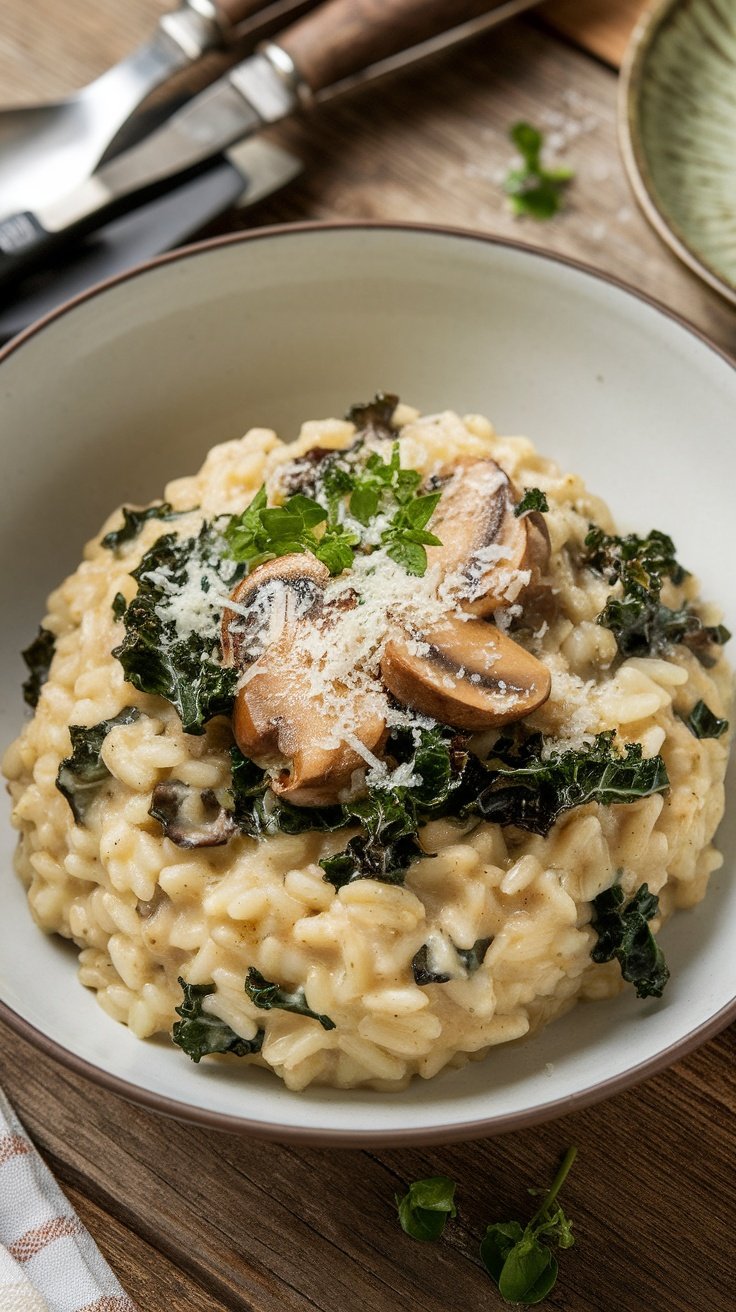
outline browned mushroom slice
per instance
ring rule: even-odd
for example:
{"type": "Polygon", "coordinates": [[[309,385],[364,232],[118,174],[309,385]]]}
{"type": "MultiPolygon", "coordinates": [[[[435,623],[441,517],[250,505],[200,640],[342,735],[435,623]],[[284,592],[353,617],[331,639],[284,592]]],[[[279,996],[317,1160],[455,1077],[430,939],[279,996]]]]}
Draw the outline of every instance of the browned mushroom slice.
{"type": "Polygon", "coordinates": [[[221,628],[223,662],[228,665],[243,665],[251,662],[279,635],[281,630],[295,620],[318,614],[321,610],[324,588],[330,576],[327,568],[309,552],[290,554],[270,560],[258,566],[237,585],[231,597],[232,606],[225,608],[221,628]]]}
{"type": "Polygon", "coordinates": [[[529,714],[548,700],[551,684],[550,673],[542,663],[496,627],[482,620],[449,619],[427,631],[417,640],[403,635],[387,642],[381,667],[382,678],[387,687],[400,702],[440,721],[466,730],[477,731],[517,720],[529,714]]]}
{"type": "Polygon", "coordinates": [[[271,787],[300,806],[323,805],[337,801],[340,793],[350,787],[352,775],[366,763],[354,742],[373,752],[383,744],[386,720],[374,709],[371,698],[321,678],[319,659],[312,654],[306,639],[310,626],[330,627],[338,622],[345,603],[325,614],[322,595],[330,572],[309,553],[287,555],[260,566],[237,587],[223,618],[222,637],[224,660],[248,667],[235,699],[232,729],[241,752],[265,768],[278,768],[271,787]],[[348,742],[342,734],[345,721],[349,721],[348,742]]]}
{"type": "Polygon", "coordinates": [[[184,849],[224,845],[237,831],[237,825],[233,817],[222,805],[212,789],[197,790],[178,780],[169,780],[157,784],[154,789],[149,814],[161,824],[165,836],[178,846],[184,849]]]}
{"type": "Polygon", "coordinates": [[[442,546],[426,548],[430,565],[438,565],[451,593],[466,612],[482,617],[513,603],[521,592],[536,584],[549,559],[549,539],[543,516],[536,512],[516,518],[513,510],[519,499],[513,484],[501,467],[490,458],[461,463],[453,469],[444,487],[441,499],[430,524],[431,531],[441,539],[442,546]]]}

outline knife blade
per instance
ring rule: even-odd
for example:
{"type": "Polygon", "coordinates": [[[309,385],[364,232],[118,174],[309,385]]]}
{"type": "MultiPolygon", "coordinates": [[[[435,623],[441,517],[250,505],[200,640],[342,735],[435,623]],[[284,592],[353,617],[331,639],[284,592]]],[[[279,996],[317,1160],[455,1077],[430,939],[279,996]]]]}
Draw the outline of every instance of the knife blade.
{"type": "Polygon", "coordinates": [[[294,155],[258,136],[232,147],[224,156],[216,158],[206,172],[173,188],[169,193],[106,225],[71,252],[60,267],[50,269],[27,283],[11,301],[0,308],[0,345],[32,323],[91,286],[184,243],[225,210],[234,206],[244,211],[279,190],[301,173],[303,166],[294,155]]]}

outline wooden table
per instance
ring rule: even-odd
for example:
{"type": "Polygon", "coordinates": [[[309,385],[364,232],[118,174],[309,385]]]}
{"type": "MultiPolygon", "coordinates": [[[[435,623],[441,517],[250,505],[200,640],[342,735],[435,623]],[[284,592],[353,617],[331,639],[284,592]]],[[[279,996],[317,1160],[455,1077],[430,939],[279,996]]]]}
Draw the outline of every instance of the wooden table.
{"type": "MultiPolygon", "coordinates": [[[[502,1307],[477,1258],[477,1237],[488,1219],[527,1213],[526,1185],[547,1181],[564,1147],[576,1142],[581,1154],[564,1195],[579,1241],[562,1259],[562,1278],[546,1305],[570,1312],[726,1312],[734,1305],[734,1124],[733,1029],[657,1078],[600,1106],[513,1136],[445,1148],[359,1152],[285,1148],[167,1122],[91,1087],[0,1028],[1,1079],[37,1143],[141,1312],[308,1312],[443,1312],[502,1307]],[[431,1247],[403,1238],[394,1215],[393,1194],[405,1181],[442,1172],[458,1180],[463,1212],[442,1243],[431,1247]]],[[[247,224],[336,217],[397,218],[474,227],[577,257],[633,283],[687,317],[727,350],[736,353],[736,315],[678,265],[648,228],[630,194],[615,145],[616,61],[639,0],[555,0],[545,18],[521,20],[447,56],[278,131],[277,138],[301,154],[307,167],[304,179],[248,215],[247,224]],[[567,213],[547,225],[514,221],[506,212],[498,184],[510,157],[507,128],[520,117],[561,134],[577,174],[567,213]]],[[[140,39],[166,0],[5,0],[0,13],[0,96],[7,101],[49,97],[86,81],[140,39]]],[[[236,228],[245,221],[233,215],[218,223],[219,232],[236,228]]]]}

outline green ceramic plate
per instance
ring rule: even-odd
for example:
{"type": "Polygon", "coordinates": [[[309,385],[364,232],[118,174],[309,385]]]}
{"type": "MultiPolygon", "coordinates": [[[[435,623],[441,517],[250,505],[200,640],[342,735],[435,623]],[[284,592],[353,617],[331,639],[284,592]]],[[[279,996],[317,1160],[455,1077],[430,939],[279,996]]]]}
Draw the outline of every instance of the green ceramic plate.
{"type": "Polygon", "coordinates": [[[638,201],[657,232],[694,272],[736,305],[736,0],[665,0],[646,16],[635,32],[622,70],[620,113],[621,140],[625,163],[638,201]]]}

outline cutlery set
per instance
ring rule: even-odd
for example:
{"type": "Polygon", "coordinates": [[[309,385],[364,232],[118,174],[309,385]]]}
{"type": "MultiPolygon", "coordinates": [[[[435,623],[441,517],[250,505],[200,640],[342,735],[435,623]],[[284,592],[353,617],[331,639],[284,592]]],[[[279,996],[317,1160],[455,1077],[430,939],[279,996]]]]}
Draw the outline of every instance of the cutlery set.
{"type": "Polygon", "coordinates": [[[0,111],[0,334],[6,336],[89,284],[182,242],[229,205],[248,205],[279,188],[301,171],[298,160],[259,135],[263,129],[350,85],[357,75],[371,78],[481,31],[533,5],[537,0],[326,0],[317,6],[301,3],[270,5],[261,0],[185,0],[177,10],[163,16],[151,40],[84,89],[56,104],[0,111]],[[148,111],[140,109],[152,92],[217,49],[236,56],[243,48],[243,31],[251,52],[197,94],[148,111]],[[282,16],[288,25],[258,41],[282,16]],[[50,272],[52,280],[31,279],[40,269],[50,272]]]}

